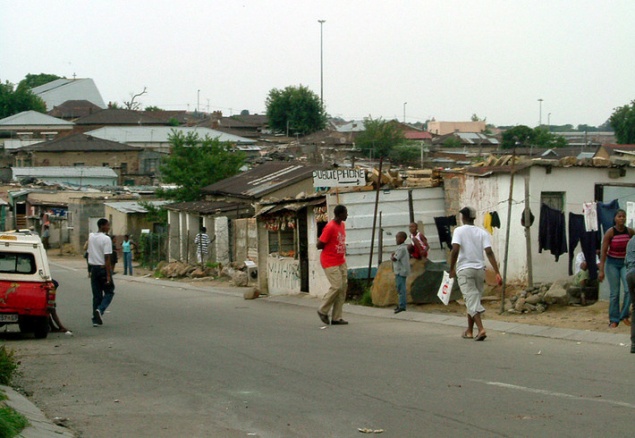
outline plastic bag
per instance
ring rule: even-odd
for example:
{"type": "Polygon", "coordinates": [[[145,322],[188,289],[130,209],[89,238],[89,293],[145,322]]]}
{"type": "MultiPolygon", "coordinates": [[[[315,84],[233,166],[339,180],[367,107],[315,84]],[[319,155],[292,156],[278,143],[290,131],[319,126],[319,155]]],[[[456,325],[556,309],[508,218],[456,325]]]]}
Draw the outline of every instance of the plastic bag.
{"type": "Polygon", "coordinates": [[[450,278],[449,273],[444,270],[443,278],[437,294],[437,295],[444,305],[448,305],[450,301],[450,298],[454,282],[454,278],[450,278]]]}

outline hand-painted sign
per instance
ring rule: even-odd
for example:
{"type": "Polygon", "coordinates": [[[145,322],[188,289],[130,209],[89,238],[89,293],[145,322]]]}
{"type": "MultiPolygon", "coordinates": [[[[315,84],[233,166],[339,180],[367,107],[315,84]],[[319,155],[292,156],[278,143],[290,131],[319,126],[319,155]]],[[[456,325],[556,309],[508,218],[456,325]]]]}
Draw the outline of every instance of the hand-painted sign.
{"type": "Polygon", "coordinates": [[[365,173],[363,170],[353,169],[333,169],[329,170],[317,170],[313,172],[313,187],[335,187],[358,186],[363,186],[366,184],[365,173]]]}

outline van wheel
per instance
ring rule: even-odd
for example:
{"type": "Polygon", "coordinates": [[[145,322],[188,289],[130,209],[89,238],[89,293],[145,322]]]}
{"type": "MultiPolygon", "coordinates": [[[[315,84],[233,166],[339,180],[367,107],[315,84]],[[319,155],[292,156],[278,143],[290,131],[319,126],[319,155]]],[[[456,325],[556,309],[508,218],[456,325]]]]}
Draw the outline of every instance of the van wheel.
{"type": "Polygon", "coordinates": [[[46,338],[49,332],[49,322],[47,317],[41,317],[35,319],[33,329],[35,339],[42,339],[46,338]]]}

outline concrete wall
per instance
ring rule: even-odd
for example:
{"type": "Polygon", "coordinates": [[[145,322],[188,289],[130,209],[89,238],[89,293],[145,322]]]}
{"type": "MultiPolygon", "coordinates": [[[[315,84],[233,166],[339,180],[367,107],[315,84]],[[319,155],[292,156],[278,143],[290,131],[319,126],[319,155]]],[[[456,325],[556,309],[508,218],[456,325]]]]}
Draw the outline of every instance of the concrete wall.
{"type": "Polygon", "coordinates": [[[454,122],[431,121],[428,124],[428,132],[438,135],[443,135],[455,132],[481,132],[486,130],[486,124],[484,121],[454,122]]]}
{"type": "MultiPolygon", "coordinates": [[[[33,153],[33,166],[72,166],[76,163],[83,163],[84,166],[101,166],[105,163],[108,163],[108,167],[115,168],[119,168],[122,163],[126,163],[129,172],[136,173],[139,171],[139,151],[98,152],[84,151],[86,152],[37,152],[33,153]]],[[[19,152],[15,159],[23,158],[19,152]]]]}
{"type": "Polygon", "coordinates": [[[68,202],[68,210],[72,217],[72,228],[70,240],[73,247],[78,253],[83,253],[83,244],[87,241],[89,233],[97,230],[89,230],[89,218],[94,217],[102,218],[105,217],[104,200],[100,199],[80,198],[82,199],[73,199],[68,202]]]}

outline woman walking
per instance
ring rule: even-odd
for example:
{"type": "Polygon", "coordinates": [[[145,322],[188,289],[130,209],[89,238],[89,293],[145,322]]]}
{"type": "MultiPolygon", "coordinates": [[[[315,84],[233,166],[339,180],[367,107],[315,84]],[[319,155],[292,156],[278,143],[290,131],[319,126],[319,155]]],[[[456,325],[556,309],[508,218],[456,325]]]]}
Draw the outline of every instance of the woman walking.
{"type": "Polygon", "coordinates": [[[609,327],[616,328],[622,320],[626,325],[631,325],[630,316],[630,309],[631,301],[626,278],[626,268],[625,264],[626,248],[629,241],[635,232],[633,229],[626,227],[626,213],[623,209],[619,209],[614,216],[614,221],[615,225],[608,230],[605,234],[602,243],[601,258],[599,266],[599,278],[600,283],[605,277],[608,279],[610,291],[609,314],[609,327]],[[623,287],[623,299],[622,306],[620,306],[620,283],[623,287]]]}

